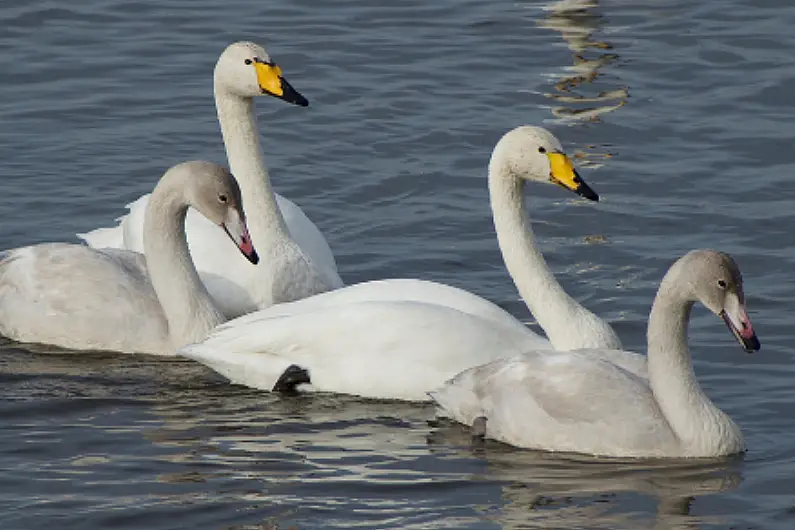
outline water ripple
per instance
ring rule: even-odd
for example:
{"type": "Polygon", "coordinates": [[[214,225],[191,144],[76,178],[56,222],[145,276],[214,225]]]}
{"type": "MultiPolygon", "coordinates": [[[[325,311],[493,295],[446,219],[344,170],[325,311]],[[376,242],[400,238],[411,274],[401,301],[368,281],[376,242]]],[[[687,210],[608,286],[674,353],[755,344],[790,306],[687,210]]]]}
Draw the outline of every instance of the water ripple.
{"type": "Polygon", "coordinates": [[[7,342],[0,344],[3,428],[0,432],[0,502],[8,528],[33,528],[56,520],[59,528],[352,528],[791,528],[793,519],[792,376],[791,301],[795,294],[791,200],[795,106],[792,95],[795,8],[773,0],[645,3],[622,0],[385,3],[368,0],[269,2],[198,0],[193,2],[6,0],[0,8],[0,65],[7,81],[0,86],[0,127],[2,248],[48,240],[74,240],[75,233],[111,223],[125,203],[148,191],[166,166],[191,157],[224,161],[212,100],[211,69],[220,50],[232,40],[251,39],[266,44],[292,84],[310,98],[310,108],[289,107],[269,98],[257,102],[266,155],[276,189],[298,202],[328,236],[346,282],[395,276],[432,278],[480,293],[529,321],[499,257],[490,217],[484,170],[492,147],[504,130],[522,123],[546,124],[557,133],[603,201],[589,205],[552,187],[532,186],[531,212],[545,256],[568,291],[614,322],[626,345],[642,351],[649,305],[666,266],[690,248],[714,246],[733,253],[744,271],[749,308],[764,348],[757,356],[743,356],[714,316],[697,309],[690,332],[697,370],[709,395],[743,427],[750,450],[745,459],[664,466],[648,462],[620,465],[473,444],[464,430],[435,422],[431,408],[326,396],[279,398],[230,386],[197,365],[118,357],[26,354],[7,342]]]}

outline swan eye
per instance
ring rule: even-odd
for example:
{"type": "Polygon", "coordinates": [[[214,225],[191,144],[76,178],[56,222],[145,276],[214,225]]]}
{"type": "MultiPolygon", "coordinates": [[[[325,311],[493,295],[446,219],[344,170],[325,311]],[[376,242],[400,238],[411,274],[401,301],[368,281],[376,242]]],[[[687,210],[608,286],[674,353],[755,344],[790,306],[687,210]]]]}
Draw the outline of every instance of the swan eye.
{"type": "Polygon", "coordinates": [[[718,280],[718,286],[722,289],[726,289],[727,285],[726,281],[722,280],[718,280]]]}
{"type": "Polygon", "coordinates": [[[538,152],[542,154],[544,154],[546,153],[546,149],[542,146],[538,148],[538,152]]]}
{"type": "Polygon", "coordinates": [[[251,59],[247,58],[248,59],[244,59],[246,60],[244,61],[246,65],[251,65],[253,61],[251,59]]]}
{"type": "Polygon", "coordinates": [[[222,194],[218,196],[218,199],[220,203],[227,203],[227,196],[223,194],[222,194]]]}

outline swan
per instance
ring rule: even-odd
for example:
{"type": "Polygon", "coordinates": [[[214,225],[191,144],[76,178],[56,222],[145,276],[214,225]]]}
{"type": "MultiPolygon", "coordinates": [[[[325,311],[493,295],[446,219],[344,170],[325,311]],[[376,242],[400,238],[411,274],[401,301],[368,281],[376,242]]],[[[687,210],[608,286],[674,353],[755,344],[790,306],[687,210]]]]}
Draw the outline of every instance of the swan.
{"type": "MultiPolygon", "coordinates": [[[[214,330],[204,341],[185,347],[178,353],[207,365],[235,383],[266,390],[289,388],[311,380],[312,389],[380,398],[428,401],[428,393],[465,368],[531,349],[545,348],[568,349],[587,347],[620,348],[620,342],[612,328],[565,293],[548,268],[540,252],[535,248],[530,224],[525,211],[523,190],[526,181],[555,183],[594,201],[599,196],[579,177],[555,136],[543,128],[524,126],[505,133],[494,149],[489,166],[489,187],[495,227],[506,265],[521,295],[551,340],[538,336],[510,314],[486,300],[463,290],[427,281],[407,279],[381,280],[355,285],[245,315],[214,330]]],[[[628,369],[643,372],[646,366],[628,357],[628,369]]]]}
{"type": "MultiPolygon", "coordinates": [[[[308,101],[285,80],[280,69],[261,46],[248,42],[237,42],[228,46],[217,61],[214,72],[214,89],[216,108],[230,168],[239,183],[248,216],[252,240],[263,259],[257,266],[252,266],[233,252],[222,234],[208,221],[194,212],[188,212],[186,227],[191,256],[207,289],[223,313],[230,318],[279,303],[296,300],[342,286],[333,255],[323,235],[298,206],[273,192],[262,154],[253,106],[253,97],[267,94],[300,106],[308,106],[308,101]]],[[[111,228],[102,228],[79,235],[92,248],[117,248],[142,252],[144,219],[149,195],[145,195],[127,206],[130,213],[118,218],[119,224],[111,228]]]]}
{"type": "Polygon", "coordinates": [[[145,257],[136,252],[114,249],[93,249],[83,245],[60,243],[40,244],[6,251],[0,263],[0,333],[12,340],[50,344],[69,349],[174,355],[176,348],[201,339],[214,327],[226,320],[216,307],[200,280],[189,254],[184,230],[185,218],[189,207],[195,208],[212,223],[221,226],[229,237],[251,263],[257,263],[258,257],[249,237],[238,186],[229,171],[208,162],[194,161],[176,165],[165,173],[155,188],[148,203],[144,228],[145,257]]]}
{"type": "Polygon", "coordinates": [[[717,457],[742,452],[745,446],[739,427],[705,395],[696,380],[687,343],[688,321],[693,304],[698,301],[723,319],[736,338],[748,352],[757,351],[760,345],[746,311],[741,273],[730,255],[710,250],[696,250],[687,254],[672,265],[662,281],[652,307],[648,323],[648,379],[638,377],[614,363],[606,350],[583,350],[568,352],[535,351],[468,369],[431,394],[441,412],[489,437],[518,447],[614,457],[717,457]]]}

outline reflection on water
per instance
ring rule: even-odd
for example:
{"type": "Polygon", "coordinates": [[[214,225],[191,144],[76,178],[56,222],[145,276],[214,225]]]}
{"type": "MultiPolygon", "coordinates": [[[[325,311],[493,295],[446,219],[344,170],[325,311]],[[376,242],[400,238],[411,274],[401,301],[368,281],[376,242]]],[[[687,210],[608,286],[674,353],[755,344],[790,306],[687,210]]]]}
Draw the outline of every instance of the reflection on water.
{"type": "Polygon", "coordinates": [[[706,519],[690,515],[691,507],[698,497],[733,490],[740,484],[743,459],[738,457],[716,460],[685,461],[625,460],[593,458],[582,455],[550,453],[520,450],[492,441],[472,441],[467,428],[441,420],[437,429],[429,435],[429,445],[443,447],[459,447],[459,457],[474,457],[487,463],[482,478],[502,484],[502,504],[499,510],[489,516],[506,529],[533,528],[642,528],[695,530],[706,519]],[[656,505],[650,510],[638,511],[639,495],[656,505]],[[649,511],[656,513],[653,521],[649,521],[649,511]]]}
{"type": "Polygon", "coordinates": [[[600,115],[616,110],[626,103],[629,96],[627,87],[603,88],[604,82],[594,85],[597,78],[601,76],[600,69],[615,62],[619,56],[611,51],[613,47],[608,41],[596,39],[593,35],[601,29],[604,23],[603,16],[596,12],[598,0],[564,0],[548,4],[543,9],[547,14],[536,23],[541,27],[558,31],[572,53],[574,65],[563,68],[565,73],[553,84],[557,92],[544,94],[561,105],[551,107],[552,114],[564,122],[581,121],[598,121],[600,115]]]}
{"type": "MultiPolygon", "coordinates": [[[[704,495],[734,490],[740,483],[745,461],[739,458],[714,461],[625,461],[519,450],[496,442],[473,440],[465,427],[436,417],[431,405],[357,399],[349,396],[310,394],[282,396],[229,385],[198,364],[116,356],[37,355],[14,353],[0,361],[7,398],[47,397],[13,405],[18,414],[8,416],[9,426],[0,438],[26,433],[25,459],[7,468],[7,487],[21,476],[36,483],[41,493],[27,496],[44,516],[72,508],[75,498],[92,499],[95,527],[108,527],[141,514],[169,514],[186,523],[205,514],[192,512],[190,506],[201,504],[210,512],[237,513],[252,528],[303,527],[322,518],[326,528],[387,528],[399,522],[401,528],[455,527],[521,529],[629,529],[644,528],[694,530],[722,525],[724,520],[690,515],[704,495]],[[55,435],[68,440],[71,429],[84,433],[79,445],[62,444],[55,454],[49,447],[55,435]]],[[[0,406],[0,412],[10,412],[10,406],[0,406]]],[[[220,523],[213,528],[232,528],[220,523]]]]}
{"type": "Polygon", "coordinates": [[[219,50],[236,39],[253,39],[269,46],[313,104],[308,109],[258,102],[265,151],[276,189],[301,205],[329,239],[349,282],[402,275],[437,280],[473,291],[524,316],[496,245],[483,172],[498,135],[519,123],[552,124],[564,144],[582,149],[577,167],[608,162],[611,170],[582,172],[607,200],[584,208],[555,190],[532,191],[542,251],[568,292],[598,314],[615,321],[627,347],[644,351],[649,304],[670,261],[691,248],[718,246],[740,260],[766,353],[741,360],[703,310],[693,319],[696,371],[708,394],[742,426],[750,450],[745,460],[680,464],[625,463],[613,469],[598,461],[520,451],[491,444],[473,446],[466,432],[435,424],[430,407],[318,396],[284,398],[234,387],[196,364],[111,355],[43,355],[53,349],[0,342],[0,509],[2,530],[112,528],[116,530],[343,528],[571,528],[792,529],[795,466],[792,345],[795,239],[791,226],[795,125],[794,2],[679,2],[511,0],[506,2],[252,1],[138,2],[6,2],[1,3],[4,84],[0,84],[1,129],[0,154],[7,176],[1,182],[2,249],[40,241],[75,241],[73,234],[108,224],[128,201],[150,191],[158,169],[188,158],[226,160],[212,103],[211,71],[219,50]]]}
{"type": "Polygon", "coordinates": [[[246,468],[250,477],[255,471],[250,462],[280,462],[284,469],[274,475],[273,466],[266,466],[260,479],[269,482],[276,481],[281,484],[355,480],[401,484],[416,484],[430,480],[421,469],[402,468],[388,464],[418,457],[426,452],[423,433],[412,430],[412,423],[402,418],[431,415],[430,407],[396,402],[361,401],[344,396],[328,395],[308,395],[282,396],[233,387],[222,390],[217,399],[208,404],[206,396],[196,396],[187,391],[182,398],[172,402],[159,402],[153,405],[151,413],[162,421],[162,425],[147,431],[146,438],[153,442],[190,451],[172,456],[179,460],[187,458],[213,461],[216,465],[246,468]]]}
{"type": "Polygon", "coordinates": [[[347,396],[308,394],[285,396],[262,393],[226,385],[200,395],[194,390],[186,390],[178,399],[154,403],[149,412],[163,423],[146,431],[146,438],[155,444],[172,450],[165,459],[179,467],[179,471],[157,476],[159,482],[217,484],[229,501],[243,504],[272,520],[279,520],[285,526],[305,519],[307,513],[324,512],[328,518],[324,527],[350,527],[357,518],[367,517],[367,528],[384,528],[399,520],[401,528],[424,528],[439,520],[477,523],[482,516],[464,504],[441,509],[430,491],[469,487],[467,463],[430,457],[426,443],[427,422],[434,414],[431,406],[398,402],[363,401],[347,396]],[[446,511],[460,512],[451,517],[446,511]]]}
{"type": "Polygon", "coordinates": [[[433,419],[433,407],[406,403],[366,401],[344,396],[304,395],[284,397],[219,387],[221,393],[209,401],[194,391],[185,392],[176,399],[154,404],[150,412],[163,423],[146,431],[147,440],[176,450],[167,461],[200,469],[160,474],[159,482],[221,482],[238,491],[231,483],[246,484],[240,500],[277,506],[302,506],[308,510],[336,504],[345,509],[370,512],[384,518],[415,516],[424,521],[440,515],[440,509],[424,500],[425,487],[464,491],[473,482],[489,485],[494,494],[489,501],[468,499],[457,507],[456,520],[487,521],[506,529],[535,528],[621,528],[696,529],[704,520],[690,515],[691,503],[700,496],[732,490],[740,483],[741,459],[690,462],[622,461],[519,450],[498,443],[473,441],[463,426],[433,419]]]}

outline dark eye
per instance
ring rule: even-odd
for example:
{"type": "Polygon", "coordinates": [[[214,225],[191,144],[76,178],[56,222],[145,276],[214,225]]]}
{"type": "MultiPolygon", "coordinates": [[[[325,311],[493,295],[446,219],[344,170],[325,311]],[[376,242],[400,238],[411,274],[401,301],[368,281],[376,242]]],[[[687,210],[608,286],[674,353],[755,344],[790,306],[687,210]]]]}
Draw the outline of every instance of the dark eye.
{"type": "Polygon", "coordinates": [[[546,149],[542,146],[538,148],[538,152],[542,154],[546,153],[546,149]]]}
{"type": "Polygon", "coordinates": [[[226,195],[222,194],[218,196],[218,198],[219,202],[223,203],[227,203],[228,198],[227,197],[226,195]]]}
{"type": "Polygon", "coordinates": [[[722,280],[718,280],[718,285],[721,289],[725,289],[727,286],[727,282],[721,279],[722,280]]]}
{"type": "Polygon", "coordinates": [[[244,59],[246,60],[244,61],[246,65],[251,65],[253,61],[252,60],[247,58],[248,59],[244,59]]]}

